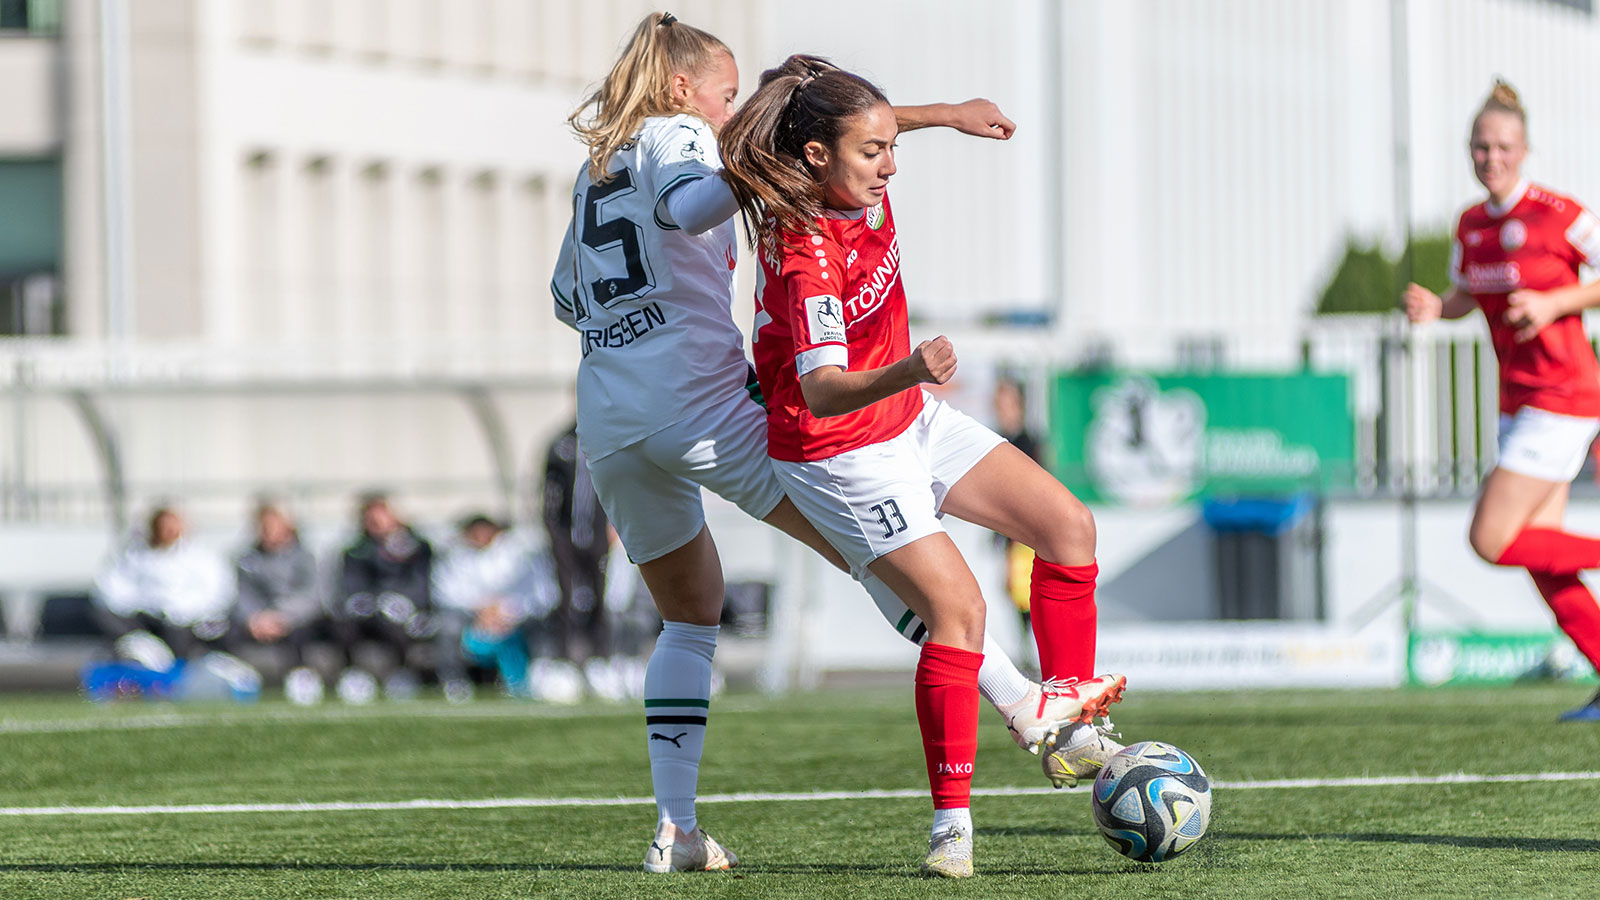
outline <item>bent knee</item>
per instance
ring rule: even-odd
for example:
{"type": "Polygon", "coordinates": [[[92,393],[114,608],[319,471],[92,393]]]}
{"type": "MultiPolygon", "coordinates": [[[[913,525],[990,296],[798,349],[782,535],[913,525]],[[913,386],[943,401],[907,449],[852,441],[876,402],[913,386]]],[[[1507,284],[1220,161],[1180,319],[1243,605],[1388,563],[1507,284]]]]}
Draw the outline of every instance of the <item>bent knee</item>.
{"type": "Polygon", "coordinates": [[[965,640],[965,645],[971,647],[982,647],[986,626],[986,607],[981,597],[959,618],[959,631],[965,640]]]}
{"type": "Polygon", "coordinates": [[[950,605],[935,611],[933,615],[934,621],[924,623],[929,626],[930,638],[939,643],[968,648],[982,647],[986,624],[986,605],[980,594],[970,602],[950,605]]]}
{"type": "Polygon", "coordinates": [[[1483,529],[1474,528],[1469,533],[1468,542],[1474,553],[1486,562],[1498,565],[1500,560],[1511,541],[1509,537],[1483,529]]]}
{"type": "Polygon", "coordinates": [[[1086,565],[1094,561],[1097,541],[1096,525],[1092,514],[1088,507],[1075,497],[1069,496],[1069,500],[1052,511],[1050,525],[1043,539],[1034,548],[1039,555],[1049,561],[1064,565],[1086,565]]]}

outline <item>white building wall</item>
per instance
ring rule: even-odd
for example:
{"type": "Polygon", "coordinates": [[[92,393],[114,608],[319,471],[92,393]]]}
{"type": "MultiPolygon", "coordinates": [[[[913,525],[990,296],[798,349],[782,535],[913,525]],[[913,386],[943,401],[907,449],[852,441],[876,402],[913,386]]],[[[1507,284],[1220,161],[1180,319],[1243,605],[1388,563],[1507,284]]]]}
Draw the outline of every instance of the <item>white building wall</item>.
{"type": "MultiPolygon", "coordinates": [[[[853,3],[751,4],[704,0],[678,12],[726,38],[742,62],[745,84],[789,51],[818,51],[877,80],[899,102],[991,96],[1021,125],[1008,146],[937,132],[906,137],[896,186],[915,307],[928,321],[970,328],[987,313],[1058,306],[1065,349],[1111,341],[1127,362],[1164,363],[1179,339],[1225,337],[1238,363],[1289,363],[1306,315],[1349,234],[1396,240],[1389,9],[1387,0],[1208,0],[1198,3],[1002,0],[981,11],[957,0],[887,1],[874,14],[893,28],[839,28],[859,12],[853,3]],[[1058,67],[1062,74],[1059,143],[1043,78],[1058,67]]],[[[353,0],[335,5],[298,0],[147,0],[133,7],[136,275],[142,333],[232,344],[262,340],[260,304],[277,293],[271,334],[287,341],[354,339],[362,321],[374,336],[468,336],[499,321],[528,281],[509,252],[475,253],[487,220],[503,229],[533,222],[484,210],[483,195],[535,183],[559,198],[578,152],[561,122],[649,4],[558,0],[353,0]],[[389,185],[387,227],[375,227],[370,180],[389,185]],[[268,216],[282,233],[271,248],[248,237],[267,230],[250,216],[268,216]],[[262,167],[275,173],[272,207],[258,203],[262,167]],[[445,261],[429,258],[430,227],[443,234],[445,261]],[[462,280],[463,299],[422,298],[462,280]],[[496,267],[478,280],[471,260],[496,267]],[[445,220],[413,221],[442,208],[445,220]]],[[[1532,108],[1530,173],[1582,198],[1600,195],[1600,168],[1588,161],[1598,125],[1579,115],[1597,41],[1595,17],[1539,0],[1414,0],[1408,4],[1413,210],[1420,227],[1442,228],[1476,193],[1462,147],[1467,122],[1495,72],[1519,85],[1532,108]]],[[[538,268],[547,268],[553,240],[533,228],[496,243],[521,240],[538,268]]],[[[76,3],[68,26],[89,27],[76,3]]]]}
{"type": "MultiPolygon", "coordinates": [[[[1138,365],[1171,365],[1178,341],[1214,337],[1226,342],[1230,363],[1271,367],[1295,364],[1307,316],[1350,235],[1398,249],[1391,15],[1389,0],[1207,0],[1195,3],[1066,1],[1060,5],[1058,37],[1043,30],[1045,4],[1021,0],[984,4],[982,15],[957,0],[879,3],[874,15],[893,29],[838,29],[855,5],[827,1],[775,9],[767,61],[799,49],[828,55],[874,79],[900,103],[984,95],[999,102],[1020,124],[1011,146],[999,147],[949,136],[910,136],[903,142],[895,190],[913,305],[935,324],[972,322],[981,312],[1059,302],[1059,342],[1067,359],[1096,343],[1111,342],[1117,360],[1138,365]],[[1048,146],[1050,112],[1038,83],[1054,53],[1063,71],[1062,142],[1048,146]],[[1048,165],[1065,172],[1061,198],[1040,190],[1048,165]],[[1063,247],[1042,247],[1051,216],[1062,216],[1063,247]]],[[[1480,193],[1465,155],[1465,130],[1496,73],[1516,83],[1532,110],[1529,174],[1587,199],[1600,176],[1591,151],[1600,125],[1580,114],[1597,59],[1596,18],[1541,0],[1414,0],[1408,4],[1412,210],[1419,228],[1443,228],[1480,193]]]]}
{"type": "Polygon", "coordinates": [[[1466,148],[1471,121],[1497,75],[1515,85],[1528,109],[1528,138],[1531,150],[1523,173],[1592,206],[1600,203],[1600,159],[1593,148],[1600,145],[1600,122],[1591,114],[1593,87],[1600,75],[1600,17],[1547,2],[1412,0],[1414,141],[1413,176],[1416,187],[1416,222],[1437,229],[1452,228],[1460,210],[1481,198],[1482,190],[1474,179],[1466,148]]]}
{"type": "MultiPolygon", "coordinates": [[[[901,103],[991,97],[1020,124],[1007,144],[933,131],[904,137],[894,187],[918,332],[940,330],[995,359],[1043,354],[1070,363],[1101,343],[1125,364],[1170,366],[1180,340],[1222,339],[1230,363],[1274,367],[1296,364],[1305,319],[1348,234],[1397,242],[1389,0],[1205,0],[1194,2],[883,0],[863,28],[860,4],[826,0],[804,4],[691,0],[673,11],[726,39],[737,55],[747,93],[761,70],[793,51],[819,52],[874,79],[901,103]],[[988,313],[1059,308],[1054,334],[983,330],[988,313]]],[[[141,337],[197,343],[226,358],[356,376],[421,371],[423,357],[521,375],[561,377],[573,371],[577,348],[550,316],[544,286],[568,211],[568,185],[582,153],[563,121],[650,4],[626,0],[136,0],[130,22],[137,327],[141,337]]],[[[1477,194],[1463,148],[1467,123],[1497,72],[1519,86],[1531,109],[1529,174],[1584,199],[1600,203],[1600,172],[1584,94],[1596,71],[1596,18],[1540,0],[1408,0],[1411,178],[1418,227],[1443,228],[1477,194]]],[[[62,49],[67,91],[68,285],[73,333],[92,338],[104,333],[96,3],[69,0],[62,49]]],[[[393,420],[352,403],[332,406],[329,426],[374,432],[393,420]]],[[[133,477],[157,477],[176,464],[156,450],[129,460],[133,477]]],[[[482,468],[475,451],[467,460],[416,460],[417,471],[482,468]]],[[[535,440],[568,411],[530,412],[535,440]]],[[[216,470],[244,480],[256,474],[241,460],[216,470]]],[[[748,265],[739,292],[741,322],[748,321],[748,265]]],[[[406,447],[428,447],[431,436],[404,434],[406,447]]]]}
{"type": "Polygon", "coordinates": [[[58,79],[62,56],[60,44],[51,37],[32,37],[10,36],[0,42],[0,84],[3,88],[4,115],[0,117],[0,157],[24,157],[46,155],[58,151],[63,140],[57,113],[62,99],[58,79]]]}

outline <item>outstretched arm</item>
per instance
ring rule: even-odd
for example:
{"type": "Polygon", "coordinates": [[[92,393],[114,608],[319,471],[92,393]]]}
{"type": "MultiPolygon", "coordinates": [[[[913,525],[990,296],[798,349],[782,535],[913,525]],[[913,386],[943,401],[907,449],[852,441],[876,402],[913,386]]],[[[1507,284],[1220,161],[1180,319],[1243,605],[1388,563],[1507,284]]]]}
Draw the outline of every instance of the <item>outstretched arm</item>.
{"type": "Polygon", "coordinates": [[[978,98],[956,104],[940,103],[916,106],[895,106],[894,110],[898,127],[902,132],[937,126],[949,127],[969,135],[1005,140],[1011,137],[1015,129],[1015,124],[1001,112],[998,106],[989,100],[978,98]]]}

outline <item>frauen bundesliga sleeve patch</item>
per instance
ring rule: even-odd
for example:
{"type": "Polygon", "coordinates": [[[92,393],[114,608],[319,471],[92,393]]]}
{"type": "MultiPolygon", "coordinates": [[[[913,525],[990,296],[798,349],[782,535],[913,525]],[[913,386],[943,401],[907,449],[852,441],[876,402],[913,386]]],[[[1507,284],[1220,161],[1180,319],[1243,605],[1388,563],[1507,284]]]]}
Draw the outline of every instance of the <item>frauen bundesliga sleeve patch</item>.
{"type": "Polygon", "coordinates": [[[809,344],[846,343],[845,327],[842,317],[842,304],[838,297],[830,295],[806,297],[803,302],[807,317],[809,344]]]}
{"type": "Polygon", "coordinates": [[[1566,232],[1566,239],[1582,258],[1585,265],[1595,267],[1600,264],[1600,219],[1587,210],[1582,210],[1566,232]]]}

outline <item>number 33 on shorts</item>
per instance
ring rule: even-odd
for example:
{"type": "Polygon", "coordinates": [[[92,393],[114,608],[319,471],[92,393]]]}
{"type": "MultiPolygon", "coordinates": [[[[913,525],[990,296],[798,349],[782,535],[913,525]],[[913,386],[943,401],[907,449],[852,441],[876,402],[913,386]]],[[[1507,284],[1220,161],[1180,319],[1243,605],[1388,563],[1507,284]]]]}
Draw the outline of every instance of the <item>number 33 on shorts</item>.
{"type": "Polygon", "coordinates": [[[869,508],[877,515],[878,523],[884,530],[882,537],[886,539],[907,530],[907,523],[900,511],[899,504],[894,499],[887,499],[880,503],[874,504],[869,508]]]}

